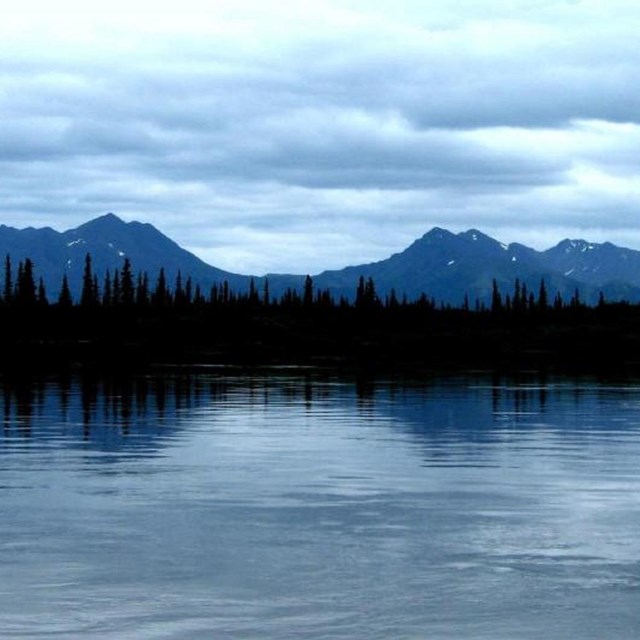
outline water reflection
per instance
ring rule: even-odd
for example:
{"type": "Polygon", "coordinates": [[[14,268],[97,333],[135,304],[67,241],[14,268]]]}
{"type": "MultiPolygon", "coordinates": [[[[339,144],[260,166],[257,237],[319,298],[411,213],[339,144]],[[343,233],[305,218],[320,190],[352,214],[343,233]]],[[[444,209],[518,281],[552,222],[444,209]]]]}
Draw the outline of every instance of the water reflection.
{"type": "Polygon", "coordinates": [[[546,376],[519,378],[483,375],[456,376],[446,380],[377,380],[365,377],[346,379],[316,371],[298,372],[237,373],[226,371],[202,373],[169,371],[162,374],[129,377],[65,376],[44,378],[4,379],[0,381],[4,437],[51,440],[59,430],[69,437],[64,446],[80,440],[86,444],[113,450],[124,448],[156,450],[164,446],[180,430],[182,419],[200,409],[215,413],[217,407],[241,406],[246,407],[299,406],[312,413],[331,407],[353,412],[363,420],[387,419],[425,444],[456,441],[472,443],[490,442],[503,437],[507,430],[534,429],[551,421],[561,430],[588,430],[594,426],[611,401],[620,409],[635,412],[640,396],[640,387],[630,384],[605,384],[592,380],[550,379],[546,376]]]}
{"type": "Polygon", "coordinates": [[[175,370],[127,378],[80,376],[1,380],[3,431],[0,435],[0,571],[0,628],[8,637],[195,638],[448,638],[638,638],[640,487],[640,389],[638,385],[527,376],[516,378],[478,374],[419,380],[348,378],[316,371],[175,370]]]}

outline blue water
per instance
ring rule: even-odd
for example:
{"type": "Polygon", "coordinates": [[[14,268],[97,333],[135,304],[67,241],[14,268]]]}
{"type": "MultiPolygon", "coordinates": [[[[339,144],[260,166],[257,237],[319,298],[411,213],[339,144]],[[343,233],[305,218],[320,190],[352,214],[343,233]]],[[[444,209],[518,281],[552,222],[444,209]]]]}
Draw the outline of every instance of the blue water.
{"type": "Polygon", "coordinates": [[[206,370],[198,374],[168,370],[161,375],[115,380],[74,377],[0,382],[3,430],[0,434],[0,638],[246,639],[321,638],[634,639],[640,637],[640,384],[529,378],[514,379],[472,375],[415,381],[345,379],[310,371],[272,371],[252,374],[231,370],[206,370]]]}

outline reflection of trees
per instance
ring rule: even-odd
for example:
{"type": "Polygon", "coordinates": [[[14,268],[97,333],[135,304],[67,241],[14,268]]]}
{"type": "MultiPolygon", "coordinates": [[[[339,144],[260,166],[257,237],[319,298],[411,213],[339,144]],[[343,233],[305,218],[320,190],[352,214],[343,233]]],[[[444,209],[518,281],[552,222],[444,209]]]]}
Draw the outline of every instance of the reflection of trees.
{"type": "Polygon", "coordinates": [[[436,445],[453,441],[463,445],[458,451],[472,451],[477,444],[504,437],[509,429],[523,425],[529,428],[540,420],[530,415],[567,411],[567,400],[579,403],[581,411],[593,398],[576,390],[580,385],[558,386],[543,376],[510,376],[504,375],[459,377],[448,381],[436,378],[414,382],[404,380],[380,382],[366,375],[346,381],[327,374],[306,371],[302,374],[259,374],[243,372],[204,374],[168,370],[157,375],[126,376],[85,374],[43,378],[1,379],[0,397],[6,437],[16,433],[34,438],[55,438],[56,430],[63,431],[65,445],[111,451],[153,455],[171,441],[171,437],[198,408],[205,407],[214,420],[217,408],[227,412],[235,407],[263,410],[267,407],[297,407],[315,416],[326,406],[343,411],[345,416],[356,411],[361,419],[389,417],[389,428],[405,431],[430,450],[448,450],[436,445]]]}
{"type": "Polygon", "coordinates": [[[35,407],[42,405],[44,390],[38,384],[28,378],[21,377],[10,383],[3,381],[3,415],[5,436],[13,429],[25,437],[30,437],[35,407]]]}
{"type": "Polygon", "coordinates": [[[89,376],[84,376],[81,381],[80,386],[80,390],[82,406],[82,422],[85,433],[85,437],[88,437],[89,428],[95,407],[97,395],[97,384],[95,379],[89,376]]]}
{"type": "MultiPolygon", "coordinates": [[[[153,388],[155,400],[155,404],[157,413],[160,420],[162,420],[164,417],[166,406],[166,385],[164,377],[161,377],[156,380],[153,388]]],[[[148,387],[146,387],[148,391],[148,387]]]]}
{"type": "Polygon", "coordinates": [[[507,412],[513,415],[515,422],[524,414],[532,412],[544,413],[548,400],[549,378],[546,373],[542,372],[534,375],[501,376],[495,373],[492,378],[492,406],[494,415],[503,412],[507,412]]]}
{"type": "Polygon", "coordinates": [[[67,375],[62,375],[59,379],[58,384],[59,388],[60,410],[60,418],[62,422],[66,422],[68,416],[71,388],[71,378],[67,375]]]}
{"type": "Polygon", "coordinates": [[[35,393],[34,387],[25,380],[17,386],[15,395],[16,403],[16,422],[22,435],[26,437],[30,436],[31,432],[34,409],[35,393]]]}
{"type": "Polygon", "coordinates": [[[3,380],[3,421],[5,433],[8,431],[11,421],[11,389],[7,382],[3,380]]]}
{"type": "Polygon", "coordinates": [[[54,429],[63,429],[66,434],[80,428],[78,439],[85,442],[106,443],[112,448],[122,446],[128,435],[135,429],[137,446],[144,447],[152,443],[168,416],[172,425],[179,409],[192,406],[194,385],[190,377],[175,379],[170,376],[160,376],[156,378],[124,376],[98,376],[88,372],[82,376],[62,375],[57,378],[3,378],[0,382],[1,387],[0,396],[5,434],[18,430],[25,435],[51,437],[54,429]],[[36,433],[30,433],[35,426],[36,433]]]}
{"type": "Polygon", "coordinates": [[[365,411],[369,413],[374,410],[375,401],[376,385],[375,381],[372,378],[363,376],[357,376],[355,384],[355,390],[357,401],[357,406],[360,411],[365,411]]]}

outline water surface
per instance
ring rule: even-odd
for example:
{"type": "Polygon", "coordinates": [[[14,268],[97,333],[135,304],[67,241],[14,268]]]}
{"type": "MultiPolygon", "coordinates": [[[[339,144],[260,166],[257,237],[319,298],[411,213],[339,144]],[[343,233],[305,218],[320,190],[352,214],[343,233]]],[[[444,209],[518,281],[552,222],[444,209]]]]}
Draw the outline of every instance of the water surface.
{"type": "Polygon", "coordinates": [[[77,377],[4,382],[2,404],[4,423],[0,446],[0,636],[10,638],[364,638],[527,638],[638,638],[640,628],[640,385],[564,379],[505,379],[471,375],[422,381],[348,380],[307,371],[251,373],[227,371],[173,372],[118,381],[77,377]]]}

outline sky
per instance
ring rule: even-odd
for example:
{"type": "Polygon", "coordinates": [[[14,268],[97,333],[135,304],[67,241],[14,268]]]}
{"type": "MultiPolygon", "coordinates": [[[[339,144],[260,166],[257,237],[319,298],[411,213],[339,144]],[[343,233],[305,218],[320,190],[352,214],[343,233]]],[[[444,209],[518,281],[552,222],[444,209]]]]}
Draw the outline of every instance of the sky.
{"type": "Polygon", "coordinates": [[[0,223],[15,227],[48,226],[64,231],[105,213],[152,224],[209,263],[234,272],[260,275],[270,272],[312,273],[386,258],[436,226],[456,231],[477,228],[503,242],[521,242],[542,250],[567,237],[640,248],[640,7],[635,1],[489,0],[296,0],[123,1],[23,0],[0,13],[0,223]]]}

